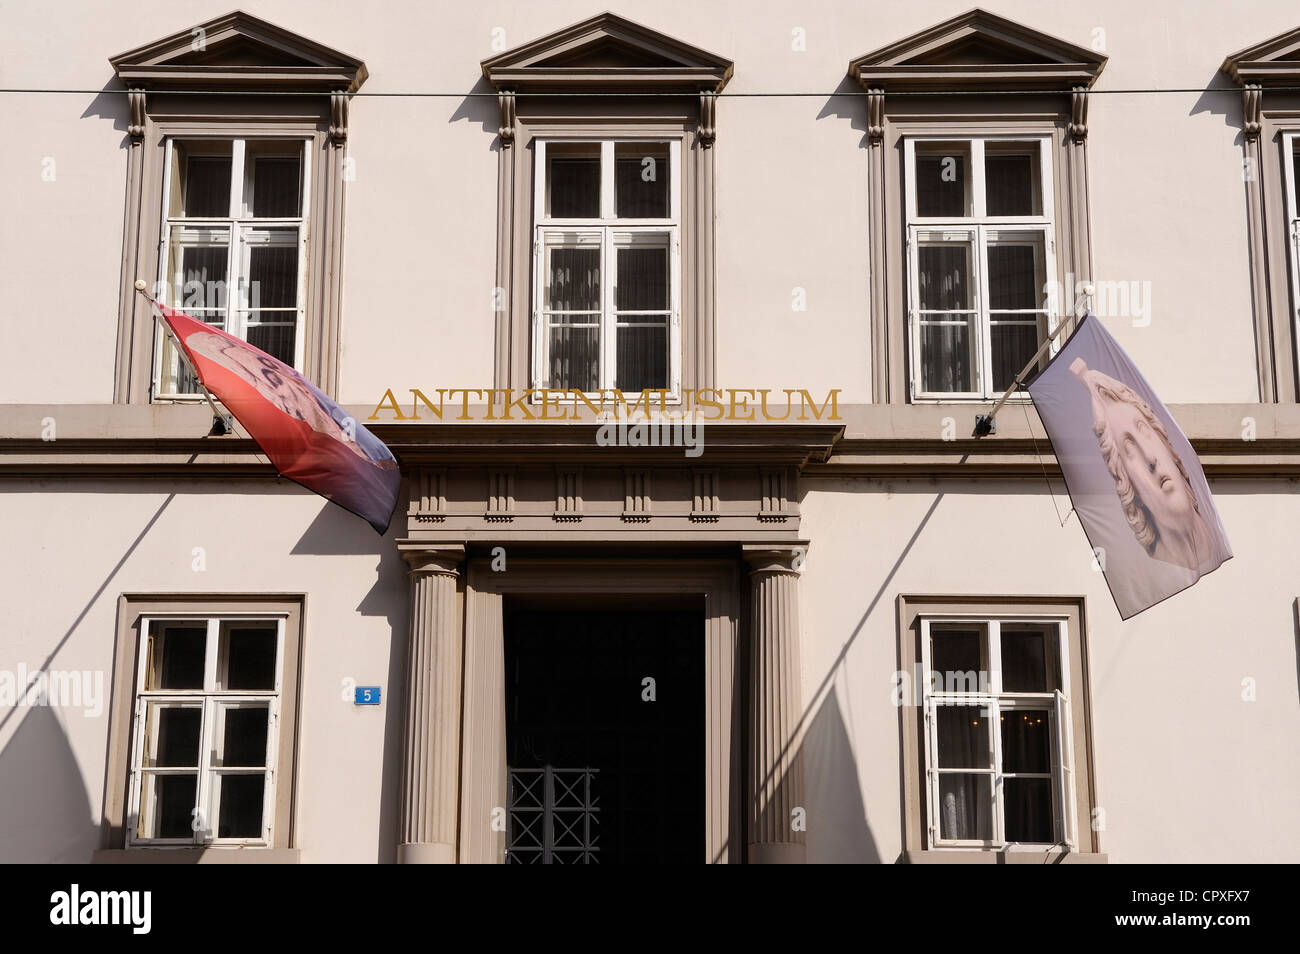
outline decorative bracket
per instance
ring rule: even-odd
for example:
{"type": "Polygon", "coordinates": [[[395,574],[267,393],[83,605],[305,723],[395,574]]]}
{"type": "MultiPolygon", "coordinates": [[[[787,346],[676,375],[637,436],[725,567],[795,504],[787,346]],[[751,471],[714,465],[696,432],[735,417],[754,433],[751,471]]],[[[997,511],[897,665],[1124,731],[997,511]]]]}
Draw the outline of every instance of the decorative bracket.
{"type": "Polygon", "coordinates": [[[498,134],[502,148],[509,148],[514,144],[515,138],[516,104],[514,91],[506,90],[498,93],[498,100],[500,119],[498,134]]]}
{"type": "Polygon", "coordinates": [[[1086,139],[1087,135],[1088,89],[1082,86],[1075,86],[1072,91],[1071,106],[1071,118],[1068,128],[1068,132],[1076,144],[1082,144],[1086,139]]]}
{"type": "Polygon", "coordinates": [[[333,91],[331,95],[331,114],[329,134],[332,143],[337,146],[343,145],[346,141],[348,133],[349,97],[347,91],[333,91]]]}
{"type": "Polygon", "coordinates": [[[874,146],[882,145],[884,132],[883,125],[884,88],[867,88],[868,130],[870,144],[874,146]]]}
{"type": "Polygon", "coordinates": [[[1247,141],[1256,141],[1260,135],[1262,127],[1261,117],[1262,101],[1262,88],[1260,84],[1246,84],[1242,90],[1243,112],[1243,132],[1247,141]]]}
{"type": "Polygon", "coordinates": [[[698,137],[702,148],[711,148],[716,140],[716,93],[703,91],[700,95],[700,110],[698,132],[698,137]]]}
{"type": "Polygon", "coordinates": [[[128,133],[134,146],[142,144],[145,130],[146,116],[145,106],[146,100],[146,94],[143,89],[133,88],[128,90],[129,121],[128,133]]]}

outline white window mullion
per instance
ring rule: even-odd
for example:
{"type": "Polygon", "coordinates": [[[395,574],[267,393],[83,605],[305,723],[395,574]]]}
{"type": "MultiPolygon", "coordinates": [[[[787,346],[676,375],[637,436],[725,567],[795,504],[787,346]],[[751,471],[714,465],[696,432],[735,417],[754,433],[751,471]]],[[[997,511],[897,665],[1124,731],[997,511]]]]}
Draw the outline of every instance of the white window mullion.
{"type": "Polygon", "coordinates": [[[976,243],[974,267],[976,272],[974,284],[975,304],[977,315],[974,332],[977,336],[975,347],[980,359],[977,363],[975,389],[981,396],[990,397],[993,388],[991,311],[988,304],[990,300],[988,284],[987,226],[980,225],[975,227],[976,243]]]}
{"type": "Polygon", "coordinates": [[[904,151],[905,173],[904,177],[905,193],[905,207],[907,218],[913,221],[917,216],[916,185],[915,139],[907,136],[904,140],[904,151]]]}
{"type": "MultiPolygon", "coordinates": [[[[311,193],[311,164],[313,140],[307,139],[302,142],[300,210],[297,299],[294,365],[300,371],[305,370],[305,337],[308,272],[308,256],[310,247],[311,193]]],[[[339,188],[347,188],[345,181],[339,188]]]]}
{"type": "MultiPolygon", "coordinates": [[[[907,321],[908,325],[910,374],[909,375],[909,389],[912,398],[916,398],[921,388],[921,377],[919,311],[919,255],[916,226],[910,226],[906,237],[908,270],[908,302],[907,321]]],[[[908,201],[914,204],[915,198],[913,194],[909,194],[908,201]]],[[[909,150],[914,149],[910,139],[907,143],[909,150]]],[[[914,185],[910,189],[914,192],[914,185]]]]}
{"type": "Polygon", "coordinates": [[[601,210],[601,218],[608,220],[616,218],[615,179],[615,142],[611,138],[600,142],[601,153],[600,192],[601,210]]]}
{"type": "MultiPolygon", "coordinates": [[[[616,353],[616,331],[615,296],[616,266],[613,233],[609,227],[601,228],[601,268],[600,273],[602,305],[600,340],[600,367],[598,379],[601,389],[615,387],[616,353]]],[[[608,145],[612,154],[613,143],[602,143],[602,150],[608,145]]]]}
{"type": "Polygon", "coordinates": [[[1002,774],[1003,770],[1000,721],[1003,710],[997,701],[1003,690],[1001,655],[1000,620],[988,620],[986,629],[987,647],[988,683],[992,701],[988,707],[993,761],[993,775],[991,781],[992,809],[992,840],[999,845],[1005,844],[1004,800],[1002,796],[1002,774]]]}
{"type": "Polygon", "coordinates": [[[970,170],[972,194],[972,208],[973,214],[977,219],[987,217],[986,186],[984,171],[984,139],[977,137],[970,140],[971,157],[970,170]]]}
{"type": "Polygon", "coordinates": [[[245,216],[244,207],[245,143],[244,139],[233,139],[232,143],[230,204],[228,213],[231,218],[239,218],[245,216]]]}
{"type": "MultiPolygon", "coordinates": [[[[933,850],[940,835],[940,820],[937,814],[939,804],[937,762],[937,737],[935,727],[936,715],[934,710],[930,672],[932,667],[931,656],[931,630],[930,619],[921,619],[922,709],[924,744],[924,767],[925,773],[927,844],[933,850]]],[[[904,700],[904,704],[908,704],[909,700],[904,700]]]]}
{"type": "Polygon", "coordinates": [[[544,286],[549,277],[544,274],[544,230],[539,227],[534,232],[533,255],[533,274],[535,278],[533,285],[531,327],[532,341],[532,378],[533,386],[538,388],[553,386],[547,377],[549,341],[549,331],[543,327],[542,312],[545,291],[544,286]]]}
{"type": "Polygon", "coordinates": [[[679,226],[674,226],[670,233],[670,270],[671,316],[669,334],[669,385],[674,398],[681,396],[681,377],[682,351],[681,328],[681,276],[680,233],[679,226]]]}

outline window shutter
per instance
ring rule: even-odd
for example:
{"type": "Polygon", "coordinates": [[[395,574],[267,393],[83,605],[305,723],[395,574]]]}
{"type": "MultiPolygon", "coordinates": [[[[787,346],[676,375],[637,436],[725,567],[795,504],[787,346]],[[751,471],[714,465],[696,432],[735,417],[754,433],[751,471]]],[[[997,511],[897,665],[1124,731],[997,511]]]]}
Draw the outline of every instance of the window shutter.
{"type": "Polygon", "coordinates": [[[1059,770],[1056,774],[1058,786],[1058,800],[1062,817],[1061,837],[1071,852],[1077,850],[1077,814],[1073,760],[1073,743],[1068,698],[1058,688],[1054,693],[1054,718],[1056,733],[1056,742],[1060,761],[1059,770]]]}

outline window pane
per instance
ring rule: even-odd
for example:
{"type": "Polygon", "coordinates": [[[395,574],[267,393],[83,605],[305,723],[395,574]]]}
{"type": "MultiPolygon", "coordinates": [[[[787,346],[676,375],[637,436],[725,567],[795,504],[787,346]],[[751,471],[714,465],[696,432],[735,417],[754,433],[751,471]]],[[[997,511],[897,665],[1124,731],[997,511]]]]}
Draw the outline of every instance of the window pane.
{"type": "Polygon", "coordinates": [[[1039,148],[1037,143],[1008,143],[986,142],[985,150],[986,213],[992,216],[1042,215],[1039,168],[1039,148]]]}
{"type": "Polygon", "coordinates": [[[235,705],[220,705],[217,710],[217,724],[214,736],[216,745],[211,755],[211,765],[223,767],[264,767],[266,762],[269,719],[269,706],[265,703],[247,703],[235,705]]]}
{"type": "Polygon", "coordinates": [[[1003,780],[1003,798],[1005,805],[1005,836],[1008,842],[1048,844],[1055,843],[1051,783],[1050,779],[1018,779],[1008,778],[1003,780]]]}
{"type": "Polygon", "coordinates": [[[918,277],[919,303],[922,310],[963,310],[973,308],[971,273],[971,246],[967,244],[922,244],[918,250],[918,277]]]}
{"type": "Polygon", "coordinates": [[[980,706],[944,706],[936,706],[937,727],[938,765],[942,768],[991,768],[988,719],[980,706]]]}
{"type": "Polygon", "coordinates": [[[273,623],[240,624],[223,623],[220,636],[218,688],[230,690],[271,690],[275,689],[276,659],[278,636],[277,626],[273,623]]]}
{"type": "Polygon", "coordinates": [[[921,321],[920,332],[922,390],[929,392],[970,392],[975,390],[974,377],[974,316],[958,314],[942,315],[930,315],[921,321]],[[937,324],[940,319],[948,323],[937,324]]]}
{"type": "MultiPolygon", "coordinates": [[[[249,323],[246,328],[246,335],[248,343],[292,367],[295,363],[296,326],[292,324],[278,323],[249,323]]],[[[280,313],[262,313],[262,317],[273,317],[280,313]]]]}
{"type": "Polygon", "coordinates": [[[939,676],[933,683],[935,689],[952,692],[976,692],[982,689],[980,677],[985,669],[983,662],[983,631],[974,629],[941,629],[931,626],[931,668],[939,676]]]}
{"type": "Polygon", "coordinates": [[[147,772],[142,781],[140,815],[136,835],[141,838],[192,838],[194,833],[192,826],[196,804],[197,775],[157,775],[147,772]]]}
{"type": "Polygon", "coordinates": [[[669,310],[669,256],[666,244],[662,246],[649,246],[621,247],[616,250],[617,274],[615,293],[617,310],[669,310]]]}
{"type": "Polygon", "coordinates": [[[552,218],[600,218],[600,182],[600,143],[548,143],[546,149],[547,215],[552,218]]]}
{"type": "Polygon", "coordinates": [[[946,773],[939,776],[939,817],[941,838],[955,840],[990,840],[992,836],[991,813],[991,776],[984,774],[966,774],[946,773]]]}
{"type": "Polygon", "coordinates": [[[1006,709],[1001,716],[1001,724],[1003,771],[1010,774],[1051,772],[1051,727],[1047,710],[1006,709]]]}
{"type": "Polygon", "coordinates": [[[1003,623],[1001,635],[1002,685],[1006,692],[1050,692],[1060,687],[1056,672],[1054,645],[1049,644],[1049,638],[1054,644],[1057,629],[1032,625],[1003,623]]]}
{"type": "Polygon", "coordinates": [[[617,366],[615,386],[626,392],[639,392],[646,389],[660,389],[669,387],[667,367],[668,329],[665,322],[653,327],[628,327],[620,324],[617,333],[617,366]]]}
{"type": "Polygon", "coordinates": [[[265,778],[264,774],[223,774],[218,776],[214,794],[219,803],[217,837],[222,838],[256,838],[263,834],[262,815],[264,802],[265,778]]]}
{"type": "Polygon", "coordinates": [[[148,652],[148,668],[145,681],[145,690],[174,689],[203,689],[204,680],[207,624],[170,624],[155,622],[148,652]]]}
{"type": "Polygon", "coordinates": [[[1298,147],[1292,156],[1293,168],[1293,176],[1292,180],[1295,185],[1295,197],[1296,207],[1294,215],[1300,218],[1300,147],[1298,147]]]}
{"type": "Polygon", "coordinates": [[[296,231],[270,233],[251,233],[246,235],[247,247],[246,299],[250,308],[296,308],[298,285],[298,248],[296,231]]]}
{"type": "Polygon", "coordinates": [[[990,330],[993,367],[992,372],[993,390],[1002,391],[1010,387],[1016,376],[1034,356],[1040,346],[1038,323],[1036,319],[1032,323],[992,321],[990,330]]]}
{"type": "Polygon", "coordinates": [[[179,196],[179,209],[173,207],[171,214],[189,217],[228,217],[230,213],[231,169],[231,143],[226,142],[175,144],[173,148],[176,161],[173,171],[180,174],[179,189],[174,190],[173,201],[179,196]]]}
{"type": "Polygon", "coordinates": [[[190,227],[176,226],[171,229],[169,249],[170,290],[172,303],[194,317],[206,320],[221,320],[221,315],[205,315],[201,313],[225,309],[227,305],[227,268],[229,252],[229,229],[222,227],[190,227]]]}
{"type": "Polygon", "coordinates": [[[303,142],[299,141],[267,141],[247,140],[245,147],[245,213],[259,218],[272,217],[297,217],[301,215],[303,142]]]}
{"type": "Polygon", "coordinates": [[[575,389],[589,392],[599,390],[599,328],[590,326],[573,326],[565,323],[564,316],[552,317],[549,332],[549,358],[548,377],[549,387],[575,389]]]}
{"type": "Polygon", "coordinates": [[[147,702],[145,737],[146,750],[144,760],[144,767],[198,767],[199,751],[202,720],[202,709],[198,706],[185,706],[169,703],[147,702]]]}
{"type": "Polygon", "coordinates": [[[547,247],[548,265],[545,307],[549,310],[564,311],[597,311],[601,310],[600,289],[600,249],[595,247],[547,247]]]}
{"type": "Polygon", "coordinates": [[[616,184],[615,192],[616,216],[623,218],[669,218],[670,169],[667,143],[650,143],[620,142],[615,144],[616,184]]]}
{"type": "Polygon", "coordinates": [[[1028,244],[991,244],[988,249],[988,274],[990,307],[995,310],[1038,309],[1043,307],[1044,293],[1038,267],[1040,244],[1036,247],[1028,244]]]}
{"type": "Polygon", "coordinates": [[[916,199],[918,216],[939,217],[966,217],[972,214],[969,185],[970,175],[970,149],[968,143],[927,143],[917,145],[916,166],[916,199]]]}

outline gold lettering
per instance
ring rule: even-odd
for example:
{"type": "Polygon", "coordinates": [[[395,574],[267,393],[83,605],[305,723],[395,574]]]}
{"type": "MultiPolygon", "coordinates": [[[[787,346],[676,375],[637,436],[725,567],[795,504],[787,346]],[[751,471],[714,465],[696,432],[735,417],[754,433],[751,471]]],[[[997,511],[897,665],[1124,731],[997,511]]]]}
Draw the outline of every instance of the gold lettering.
{"type": "Polygon", "coordinates": [[[723,406],[718,402],[719,390],[711,388],[705,388],[697,391],[696,396],[698,406],[702,408],[713,408],[718,412],[710,417],[704,417],[703,420],[718,420],[722,418],[724,414],[723,406]],[[714,395],[713,399],[706,398],[706,395],[714,395]]]}
{"type": "Polygon", "coordinates": [[[741,399],[739,402],[740,409],[748,409],[750,414],[746,417],[738,417],[736,412],[738,408],[737,395],[742,394],[747,394],[751,397],[755,396],[756,392],[751,389],[729,389],[728,393],[730,395],[728,420],[747,420],[751,421],[755,419],[753,409],[748,407],[748,399],[741,399]]]}
{"type": "Polygon", "coordinates": [[[535,415],[526,407],[525,403],[531,395],[536,392],[532,389],[525,389],[518,399],[510,400],[514,389],[504,389],[503,397],[504,403],[503,408],[504,412],[503,419],[512,420],[511,409],[517,407],[523,414],[526,419],[531,420],[535,419],[535,415]]]}
{"type": "Polygon", "coordinates": [[[787,403],[785,413],[781,418],[774,418],[768,411],[768,399],[769,389],[763,389],[758,392],[761,396],[761,412],[764,420],[778,420],[783,421],[789,418],[790,412],[790,407],[787,403]]]}
{"type": "Polygon", "coordinates": [[[378,419],[378,411],[386,406],[386,402],[395,415],[396,420],[403,420],[408,419],[401,412],[395,397],[389,388],[383,397],[368,420],[374,421],[378,419]]]}
{"type": "Polygon", "coordinates": [[[484,393],[482,389],[449,389],[447,392],[448,396],[453,397],[458,393],[463,394],[462,403],[462,413],[456,420],[471,420],[472,418],[468,412],[469,396],[472,394],[482,397],[484,393]]]}
{"type": "MultiPolygon", "coordinates": [[[[830,389],[827,399],[819,408],[807,390],[800,390],[801,413],[798,420],[806,420],[807,418],[804,412],[807,408],[808,403],[812,403],[815,419],[820,420],[828,404],[831,409],[829,420],[836,421],[841,419],[838,414],[837,400],[839,389],[830,389]]],[[[787,389],[786,394],[792,393],[787,389]]]]}
{"type": "Polygon", "coordinates": [[[422,401],[436,416],[440,422],[443,418],[443,409],[445,398],[445,393],[444,389],[438,389],[437,393],[441,396],[439,404],[436,409],[427,398],[422,391],[415,389],[410,389],[413,396],[412,403],[412,419],[420,419],[418,411],[418,401],[422,401]]]}

